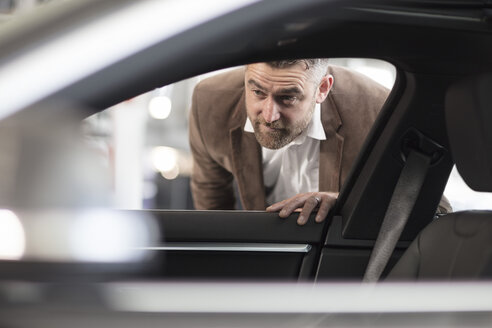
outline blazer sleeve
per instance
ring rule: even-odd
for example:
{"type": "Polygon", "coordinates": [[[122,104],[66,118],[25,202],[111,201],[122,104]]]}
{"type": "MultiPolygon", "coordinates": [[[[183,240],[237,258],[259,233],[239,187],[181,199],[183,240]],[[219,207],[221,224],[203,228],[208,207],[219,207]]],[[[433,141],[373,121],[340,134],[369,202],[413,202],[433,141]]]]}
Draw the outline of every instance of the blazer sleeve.
{"type": "Polygon", "coordinates": [[[193,168],[191,178],[191,191],[195,208],[199,210],[217,210],[234,209],[235,205],[235,198],[233,188],[233,175],[215,160],[207,148],[207,138],[203,132],[211,129],[208,127],[201,128],[201,124],[213,124],[213,122],[206,122],[206,117],[211,117],[202,111],[207,109],[207,100],[200,96],[200,84],[194,89],[189,121],[189,139],[191,151],[193,159],[193,168]]]}

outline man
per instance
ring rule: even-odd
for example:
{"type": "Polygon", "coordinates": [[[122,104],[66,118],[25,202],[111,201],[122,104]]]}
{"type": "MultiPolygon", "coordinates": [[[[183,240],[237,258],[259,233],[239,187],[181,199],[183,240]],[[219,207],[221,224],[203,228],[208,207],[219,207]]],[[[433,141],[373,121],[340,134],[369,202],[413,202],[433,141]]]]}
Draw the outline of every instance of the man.
{"type": "Polygon", "coordinates": [[[301,225],[306,223],[310,214],[317,208],[316,222],[322,222],[333,205],[340,189],[378,113],[387,97],[389,90],[361,75],[343,68],[328,66],[326,59],[301,59],[251,64],[242,69],[227,72],[202,81],[195,88],[190,116],[190,142],[194,163],[191,186],[196,209],[234,209],[233,179],[237,182],[240,198],[244,209],[278,212],[281,217],[286,217],[298,209],[302,209],[297,221],[301,225]]]}

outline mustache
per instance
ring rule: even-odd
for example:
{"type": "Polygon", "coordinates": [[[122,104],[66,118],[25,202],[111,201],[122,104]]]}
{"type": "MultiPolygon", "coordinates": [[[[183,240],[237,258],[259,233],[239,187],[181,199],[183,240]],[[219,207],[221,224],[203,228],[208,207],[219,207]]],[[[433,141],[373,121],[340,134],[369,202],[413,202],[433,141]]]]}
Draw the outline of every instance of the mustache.
{"type": "Polygon", "coordinates": [[[255,123],[256,126],[264,125],[270,128],[277,129],[285,129],[286,127],[284,123],[280,119],[272,122],[266,122],[264,118],[260,116],[256,118],[255,123]]]}

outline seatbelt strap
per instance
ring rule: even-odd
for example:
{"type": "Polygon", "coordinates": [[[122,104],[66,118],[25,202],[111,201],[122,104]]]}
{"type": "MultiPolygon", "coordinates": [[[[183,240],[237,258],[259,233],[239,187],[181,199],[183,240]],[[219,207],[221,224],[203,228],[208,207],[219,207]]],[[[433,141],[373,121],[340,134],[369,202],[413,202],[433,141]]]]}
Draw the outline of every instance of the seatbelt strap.
{"type": "Polygon", "coordinates": [[[386,266],[412,211],[426,177],[427,171],[431,162],[431,157],[417,151],[411,149],[396,185],[377,238],[363,280],[365,282],[377,282],[386,266]]]}

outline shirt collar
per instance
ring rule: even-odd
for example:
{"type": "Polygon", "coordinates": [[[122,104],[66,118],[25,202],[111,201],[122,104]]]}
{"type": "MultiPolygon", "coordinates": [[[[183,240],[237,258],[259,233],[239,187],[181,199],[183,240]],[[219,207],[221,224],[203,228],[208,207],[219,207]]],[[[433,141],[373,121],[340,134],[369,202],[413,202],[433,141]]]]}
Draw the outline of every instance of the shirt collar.
{"type": "Polygon", "coordinates": [[[321,107],[319,103],[317,103],[315,107],[311,121],[308,126],[306,135],[314,139],[321,140],[326,140],[326,136],[324,130],[321,119],[321,107]]]}
{"type": "MultiPolygon", "coordinates": [[[[298,144],[302,144],[305,140],[306,137],[308,137],[319,140],[326,140],[326,136],[324,130],[321,119],[321,107],[318,102],[315,107],[311,121],[308,126],[301,135],[300,135],[291,143],[298,144]]],[[[254,128],[248,116],[244,127],[244,131],[247,132],[254,133],[254,128]]]]}
{"type": "Polygon", "coordinates": [[[244,131],[252,133],[254,133],[254,129],[250,120],[248,116],[244,127],[244,131]]]}

